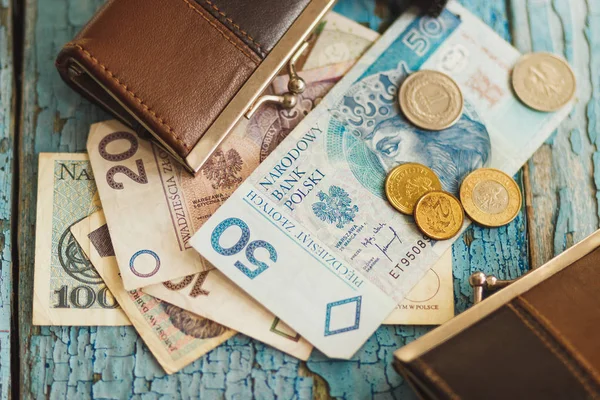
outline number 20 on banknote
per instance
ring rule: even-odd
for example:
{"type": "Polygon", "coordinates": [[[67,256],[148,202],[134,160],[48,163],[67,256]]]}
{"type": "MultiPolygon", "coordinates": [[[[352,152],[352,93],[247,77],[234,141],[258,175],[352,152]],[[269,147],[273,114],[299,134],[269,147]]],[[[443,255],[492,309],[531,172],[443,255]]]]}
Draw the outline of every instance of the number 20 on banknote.
{"type": "Polygon", "coordinates": [[[87,147],[122,278],[126,289],[131,290],[162,282],[173,280],[204,271],[209,268],[187,242],[195,230],[193,215],[194,211],[185,200],[183,185],[192,178],[161,149],[147,141],[138,139],[137,135],[117,121],[94,125],[89,136],[87,147]]]}

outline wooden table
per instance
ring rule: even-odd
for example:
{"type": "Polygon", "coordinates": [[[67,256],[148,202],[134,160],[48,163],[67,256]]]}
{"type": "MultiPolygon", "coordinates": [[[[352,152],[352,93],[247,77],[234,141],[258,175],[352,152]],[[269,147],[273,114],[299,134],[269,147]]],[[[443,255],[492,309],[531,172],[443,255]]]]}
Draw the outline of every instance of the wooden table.
{"type": "MultiPolygon", "coordinates": [[[[428,331],[425,327],[382,327],[350,362],[330,361],[316,351],[308,362],[299,362],[240,334],[175,375],[166,376],[132,328],[32,327],[31,321],[38,152],[84,152],[89,124],[109,117],[62,84],[53,63],[59,48],[76,33],[103,1],[93,0],[0,0],[0,225],[0,395],[4,398],[131,398],[142,399],[177,398],[224,398],[299,399],[339,397],[345,398],[410,399],[414,397],[404,381],[391,369],[392,351],[428,331]]],[[[522,51],[554,51],[566,57],[577,72],[579,101],[568,118],[518,175],[526,195],[526,205],[517,219],[507,227],[494,230],[472,228],[454,245],[454,266],[456,309],[461,313],[470,303],[471,291],[466,278],[477,269],[506,278],[519,276],[530,267],[536,267],[595,230],[599,219],[600,154],[597,150],[600,109],[600,0],[464,0],[460,1],[522,51]]],[[[384,3],[375,4],[375,0],[341,0],[335,10],[377,29],[394,15],[384,3]]]]}

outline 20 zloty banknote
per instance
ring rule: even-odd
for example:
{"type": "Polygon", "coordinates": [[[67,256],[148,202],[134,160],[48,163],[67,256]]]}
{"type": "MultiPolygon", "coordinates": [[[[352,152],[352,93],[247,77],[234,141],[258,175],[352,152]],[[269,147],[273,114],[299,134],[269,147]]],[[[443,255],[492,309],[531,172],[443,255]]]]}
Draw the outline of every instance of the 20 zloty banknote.
{"type": "MultiPolygon", "coordinates": [[[[455,2],[451,2],[437,19],[418,15],[416,10],[409,11],[399,18],[346,76],[297,127],[200,229],[192,239],[192,245],[215,266],[324,353],[333,358],[349,359],[450,246],[453,241],[435,242],[422,235],[410,217],[399,214],[387,203],[383,190],[386,173],[402,162],[418,162],[429,166],[440,178],[444,189],[456,194],[462,178],[472,170],[485,165],[514,174],[541,144],[569,111],[569,106],[553,114],[535,112],[524,106],[513,96],[509,83],[510,70],[521,55],[483,23],[455,2]],[[422,131],[408,123],[397,108],[398,87],[409,73],[421,69],[440,70],[452,76],[459,85],[465,98],[464,114],[453,127],[439,132],[422,131]]],[[[437,218],[444,219],[443,205],[439,206],[437,218]]]]}
{"type": "Polygon", "coordinates": [[[38,199],[37,207],[33,315],[33,325],[75,325],[79,326],[92,325],[130,325],[129,320],[99,275],[92,266],[83,253],[70,232],[71,226],[101,208],[90,163],[86,154],[40,153],[39,158],[38,199]]]}

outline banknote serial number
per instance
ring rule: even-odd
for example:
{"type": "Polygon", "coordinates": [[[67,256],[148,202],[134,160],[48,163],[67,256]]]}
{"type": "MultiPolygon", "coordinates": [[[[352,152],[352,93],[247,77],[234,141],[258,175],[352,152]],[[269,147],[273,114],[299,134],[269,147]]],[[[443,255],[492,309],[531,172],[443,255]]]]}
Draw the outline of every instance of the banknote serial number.
{"type": "Polygon", "coordinates": [[[400,277],[401,273],[405,271],[406,268],[410,267],[412,263],[416,262],[424,252],[426,248],[432,244],[433,240],[424,235],[423,234],[422,239],[417,240],[414,245],[410,248],[397,264],[389,271],[389,275],[396,279],[400,277]]]}

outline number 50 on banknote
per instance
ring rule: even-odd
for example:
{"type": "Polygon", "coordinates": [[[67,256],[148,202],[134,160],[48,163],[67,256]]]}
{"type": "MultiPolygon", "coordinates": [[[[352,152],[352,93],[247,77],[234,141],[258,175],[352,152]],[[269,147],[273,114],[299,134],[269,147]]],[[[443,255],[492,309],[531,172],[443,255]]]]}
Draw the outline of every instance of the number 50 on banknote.
{"type": "Polygon", "coordinates": [[[406,162],[416,162],[427,165],[439,176],[444,190],[457,194],[462,177],[478,167],[489,166],[513,175],[541,144],[569,111],[571,104],[553,114],[535,112],[522,105],[513,95],[509,86],[510,71],[521,55],[483,23],[453,1],[437,19],[420,16],[413,10],[403,15],[364,56],[358,63],[202,227],[192,239],[192,246],[232,280],[329,357],[349,359],[453,242],[432,242],[422,236],[411,218],[397,213],[387,204],[383,191],[385,176],[396,165],[406,162]],[[397,106],[397,90],[408,74],[421,69],[439,70],[451,76],[459,85],[466,100],[463,115],[453,127],[437,132],[419,130],[405,120],[397,106]]]}

